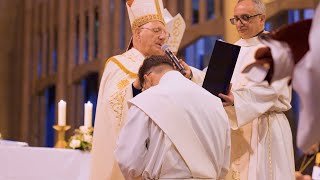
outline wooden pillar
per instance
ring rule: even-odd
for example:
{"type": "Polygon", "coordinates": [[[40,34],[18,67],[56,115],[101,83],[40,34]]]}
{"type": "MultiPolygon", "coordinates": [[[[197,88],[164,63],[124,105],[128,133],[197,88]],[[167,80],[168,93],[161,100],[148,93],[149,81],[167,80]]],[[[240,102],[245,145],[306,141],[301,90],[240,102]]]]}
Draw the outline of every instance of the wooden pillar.
{"type": "Polygon", "coordinates": [[[221,7],[222,3],[223,0],[214,0],[214,12],[215,18],[217,18],[221,17],[222,13],[222,5],[221,7]]]}
{"type": "Polygon", "coordinates": [[[110,39],[111,30],[110,17],[110,0],[99,0],[100,5],[99,8],[99,17],[100,21],[99,32],[99,40],[98,57],[101,62],[99,74],[99,83],[103,73],[106,60],[108,58],[111,56],[110,49],[111,51],[111,43],[109,43],[110,39]]]}
{"type": "Polygon", "coordinates": [[[40,18],[41,11],[39,3],[36,1],[35,3],[34,1],[33,9],[34,15],[32,19],[33,27],[33,48],[33,54],[32,69],[33,69],[32,74],[32,80],[31,85],[33,92],[32,90],[32,95],[34,95],[37,93],[36,90],[37,89],[36,84],[38,77],[38,71],[37,71],[39,63],[38,61],[40,57],[38,56],[39,54],[41,42],[40,36],[41,34],[40,18]]]}
{"type": "MultiPolygon", "coordinates": [[[[75,88],[72,81],[72,72],[75,67],[75,55],[76,35],[76,4],[78,0],[71,0],[69,1],[68,22],[68,28],[69,32],[68,45],[67,74],[67,95],[68,93],[67,100],[68,104],[67,105],[67,110],[68,118],[70,119],[69,124],[72,128],[75,128],[75,122],[74,124],[75,118],[75,112],[76,96],[74,88],[75,88]]],[[[72,133],[69,129],[69,131],[67,131],[67,135],[71,134],[72,133]]]]}
{"type": "Polygon", "coordinates": [[[174,16],[179,13],[178,10],[178,3],[177,5],[178,0],[170,0],[168,3],[167,10],[168,8],[168,10],[172,15],[173,16],[174,16]]]}
{"type": "Polygon", "coordinates": [[[207,0],[199,0],[199,23],[204,23],[207,19],[207,0]]]}
{"type": "Polygon", "coordinates": [[[120,52],[120,45],[121,27],[121,10],[120,12],[121,5],[121,1],[116,0],[115,2],[114,0],[114,8],[113,23],[112,28],[113,26],[113,33],[112,31],[113,37],[113,53],[114,55],[120,52]]]}
{"type": "Polygon", "coordinates": [[[191,26],[192,24],[192,18],[193,14],[192,9],[192,0],[184,0],[184,17],[186,24],[187,28],[191,26]]]}
{"type": "MultiPolygon", "coordinates": [[[[12,104],[8,109],[10,109],[8,116],[2,116],[4,124],[2,124],[0,119],[0,127],[2,135],[6,134],[9,135],[4,137],[8,137],[13,140],[20,140],[21,130],[20,126],[22,125],[21,120],[23,116],[21,112],[23,106],[22,101],[22,89],[24,81],[22,81],[24,66],[23,68],[22,62],[25,58],[24,54],[24,47],[25,29],[24,31],[25,19],[24,8],[27,1],[23,1],[16,6],[17,14],[18,18],[17,19],[17,27],[16,25],[17,31],[16,36],[14,39],[17,48],[12,57],[13,58],[11,62],[15,64],[10,64],[10,72],[14,67],[15,71],[11,73],[11,76],[14,81],[11,84],[15,87],[11,90],[7,90],[12,93],[12,96],[7,97],[7,101],[9,98],[12,104]]],[[[35,4],[33,0],[31,4],[35,4]]],[[[5,99],[2,100],[6,101],[5,99]]]]}
{"type": "Polygon", "coordinates": [[[48,20],[46,19],[48,16],[48,3],[43,1],[41,3],[41,12],[42,10],[41,16],[42,18],[41,23],[42,41],[42,49],[41,68],[41,77],[44,78],[47,76],[47,65],[48,61],[47,59],[47,55],[48,47],[47,49],[48,33],[47,28],[48,20]]]}
{"type": "Polygon", "coordinates": [[[88,42],[89,42],[88,46],[88,60],[89,62],[94,60],[94,36],[95,20],[95,8],[94,1],[88,1],[88,7],[89,25],[88,42]]]}
{"type": "MultiPolygon", "coordinates": [[[[67,21],[66,22],[67,16],[67,1],[65,0],[59,0],[58,2],[58,6],[59,12],[57,21],[59,25],[58,32],[58,39],[57,60],[57,64],[56,85],[56,96],[55,105],[57,110],[58,105],[57,107],[58,102],[62,99],[66,100],[66,82],[67,84],[66,75],[67,75],[66,70],[66,58],[67,40],[66,42],[67,34],[67,29],[66,25],[67,21]]],[[[56,118],[57,116],[58,112],[56,110],[56,118]]],[[[68,114],[67,116],[67,125],[68,123],[68,114]]]]}
{"type": "Polygon", "coordinates": [[[31,101],[30,97],[31,95],[30,84],[30,80],[31,78],[29,74],[30,69],[31,51],[31,43],[32,19],[32,0],[27,0],[25,1],[24,14],[25,19],[24,26],[24,39],[23,64],[22,89],[21,102],[22,106],[21,127],[20,125],[21,131],[20,138],[18,138],[22,141],[27,141],[30,133],[29,131],[30,113],[30,107],[31,101]]]}
{"type": "Polygon", "coordinates": [[[125,14],[124,20],[125,18],[125,28],[124,26],[125,30],[125,50],[128,47],[130,40],[132,37],[132,31],[130,22],[127,10],[126,3],[123,3],[125,9],[125,13],[124,16],[125,14]]]}
{"type": "Polygon", "coordinates": [[[52,55],[55,47],[55,27],[54,29],[56,17],[55,14],[59,14],[55,12],[57,12],[57,10],[55,7],[55,1],[48,1],[48,15],[49,15],[47,19],[48,19],[48,35],[49,33],[48,39],[49,43],[48,56],[48,65],[49,63],[48,75],[53,75],[54,73],[54,60],[52,55]]]}
{"type": "Polygon", "coordinates": [[[79,29],[79,58],[78,60],[79,64],[84,64],[84,51],[85,33],[85,2],[84,0],[80,0],[79,2],[78,0],[79,6],[79,14],[78,14],[80,18],[79,29]]]}
{"type": "Polygon", "coordinates": [[[224,0],[224,6],[223,4],[224,10],[224,19],[225,29],[224,40],[227,42],[232,43],[236,42],[239,38],[239,36],[236,30],[236,27],[230,23],[229,19],[233,17],[234,13],[234,8],[237,2],[238,1],[232,0],[224,0]]]}
{"type": "Polygon", "coordinates": [[[32,27],[33,25],[32,36],[33,48],[32,52],[33,54],[32,65],[32,69],[34,69],[32,72],[31,88],[32,90],[32,111],[31,109],[32,115],[32,121],[29,123],[31,127],[32,131],[30,145],[40,146],[43,144],[39,144],[39,138],[43,135],[38,133],[40,129],[45,127],[40,127],[39,124],[41,120],[44,121],[44,119],[40,119],[38,115],[40,106],[39,105],[37,101],[37,95],[35,95],[39,92],[36,92],[37,87],[36,86],[36,82],[38,78],[38,72],[37,70],[38,66],[38,62],[39,44],[40,37],[39,36],[40,28],[39,23],[40,25],[39,16],[39,7],[40,7],[38,2],[34,2],[33,8],[32,27]]]}

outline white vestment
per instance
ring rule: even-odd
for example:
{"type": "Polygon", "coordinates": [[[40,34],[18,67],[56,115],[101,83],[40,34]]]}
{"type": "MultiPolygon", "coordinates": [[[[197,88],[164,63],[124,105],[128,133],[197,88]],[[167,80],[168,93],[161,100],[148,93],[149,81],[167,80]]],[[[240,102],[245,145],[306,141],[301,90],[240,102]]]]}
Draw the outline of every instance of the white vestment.
{"type": "MultiPolygon", "coordinates": [[[[293,87],[298,93],[300,98],[299,113],[299,121],[297,137],[297,146],[306,152],[314,144],[320,142],[320,131],[318,130],[320,113],[319,109],[320,105],[320,95],[317,90],[320,89],[320,49],[320,40],[319,42],[320,34],[320,5],[319,3],[315,13],[309,35],[309,50],[295,67],[292,53],[289,47],[286,43],[270,39],[267,41],[263,40],[261,41],[271,49],[274,67],[271,82],[277,81],[283,78],[293,76],[293,87]]],[[[255,73],[249,73],[248,78],[252,80],[258,79],[259,80],[264,80],[269,70],[265,69],[258,75],[255,73]]],[[[300,35],[298,31],[296,35],[300,35]]]]}
{"type": "Polygon", "coordinates": [[[132,105],[129,110],[128,121],[120,133],[115,154],[126,180],[138,178],[147,179],[214,179],[223,178],[227,173],[230,160],[230,129],[228,119],[220,100],[199,86],[183,77],[178,71],[169,71],[161,79],[159,84],[145,91],[129,101],[132,105]]]}
{"type": "Polygon", "coordinates": [[[231,167],[227,179],[235,179],[239,178],[242,180],[268,180],[272,179],[283,180],[289,180],[294,179],[294,160],[291,129],[287,119],[283,112],[289,110],[291,107],[290,103],[291,99],[291,89],[288,85],[288,79],[284,79],[276,82],[269,86],[268,82],[258,83],[250,82],[242,72],[243,68],[255,61],[254,56],[256,50],[263,46],[256,37],[248,39],[240,39],[237,43],[241,48],[231,82],[232,84],[232,92],[234,96],[234,106],[227,106],[226,110],[230,120],[230,124],[232,128],[231,135],[232,146],[231,153],[231,167]]]}
{"type": "Polygon", "coordinates": [[[320,4],[319,4],[314,17],[312,23],[311,29],[309,35],[309,45],[310,49],[303,58],[296,66],[294,70],[293,79],[293,87],[298,93],[300,98],[299,113],[299,121],[297,137],[297,145],[304,150],[306,150],[312,145],[320,142],[320,129],[319,131],[320,123],[320,95],[319,91],[320,87],[320,25],[320,4]]]}
{"type": "MultiPolygon", "coordinates": [[[[132,47],[130,50],[120,55],[114,56],[107,60],[102,78],[100,83],[95,122],[94,128],[92,156],[91,176],[91,180],[121,180],[123,177],[115,159],[113,154],[119,132],[123,125],[128,111],[127,100],[133,98],[132,89],[132,84],[137,77],[138,70],[145,58],[139,51],[132,47]]],[[[197,82],[202,80],[204,75],[201,71],[191,68],[194,75],[193,81],[197,82]]]]}

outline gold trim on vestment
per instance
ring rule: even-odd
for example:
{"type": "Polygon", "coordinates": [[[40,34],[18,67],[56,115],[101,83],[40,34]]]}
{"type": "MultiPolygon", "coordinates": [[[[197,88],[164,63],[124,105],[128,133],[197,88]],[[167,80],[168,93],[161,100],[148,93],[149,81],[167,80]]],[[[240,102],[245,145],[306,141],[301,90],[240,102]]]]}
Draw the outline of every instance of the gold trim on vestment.
{"type": "Polygon", "coordinates": [[[119,68],[127,74],[128,74],[130,78],[136,78],[138,77],[137,73],[132,72],[125,67],[120,61],[113,57],[112,57],[110,58],[109,58],[105,64],[105,69],[107,65],[110,61],[111,61],[115,63],[115,64],[119,66],[119,68]]]}

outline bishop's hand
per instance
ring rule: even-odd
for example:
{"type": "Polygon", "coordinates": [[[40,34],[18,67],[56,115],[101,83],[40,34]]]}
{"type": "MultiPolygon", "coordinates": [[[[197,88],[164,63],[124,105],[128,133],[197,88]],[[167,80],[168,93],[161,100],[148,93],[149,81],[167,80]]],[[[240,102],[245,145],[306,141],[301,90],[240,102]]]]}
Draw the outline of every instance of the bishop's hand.
{"type": "Polygon", "coordinates": [[[186,62],[181,59],[179,59],[179,63],[184,67],[185,71],[186,72],[185,77],[191,80],[193,76],[193,75],[192,71],[190,67],[186,62]]]}

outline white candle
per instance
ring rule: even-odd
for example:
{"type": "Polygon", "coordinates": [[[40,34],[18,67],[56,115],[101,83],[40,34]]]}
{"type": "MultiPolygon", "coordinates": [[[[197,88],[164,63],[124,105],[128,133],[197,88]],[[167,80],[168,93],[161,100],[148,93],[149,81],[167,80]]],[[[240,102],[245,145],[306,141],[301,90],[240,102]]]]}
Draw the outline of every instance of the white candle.
{"type": "Polygon", "coordinates": [[[86,104],[85,102],[84,109],[85,109],[84,116],[84,126],[88,127],[92,127],[92,111],[93,105],[89,100],[86,104]]]}
{"type": "Polygon", "coordinates": [[[62,100],[60,100],[58,104],[58,125],[61,126],[65,126],[66,124],[66,102],[62,100]]]}

